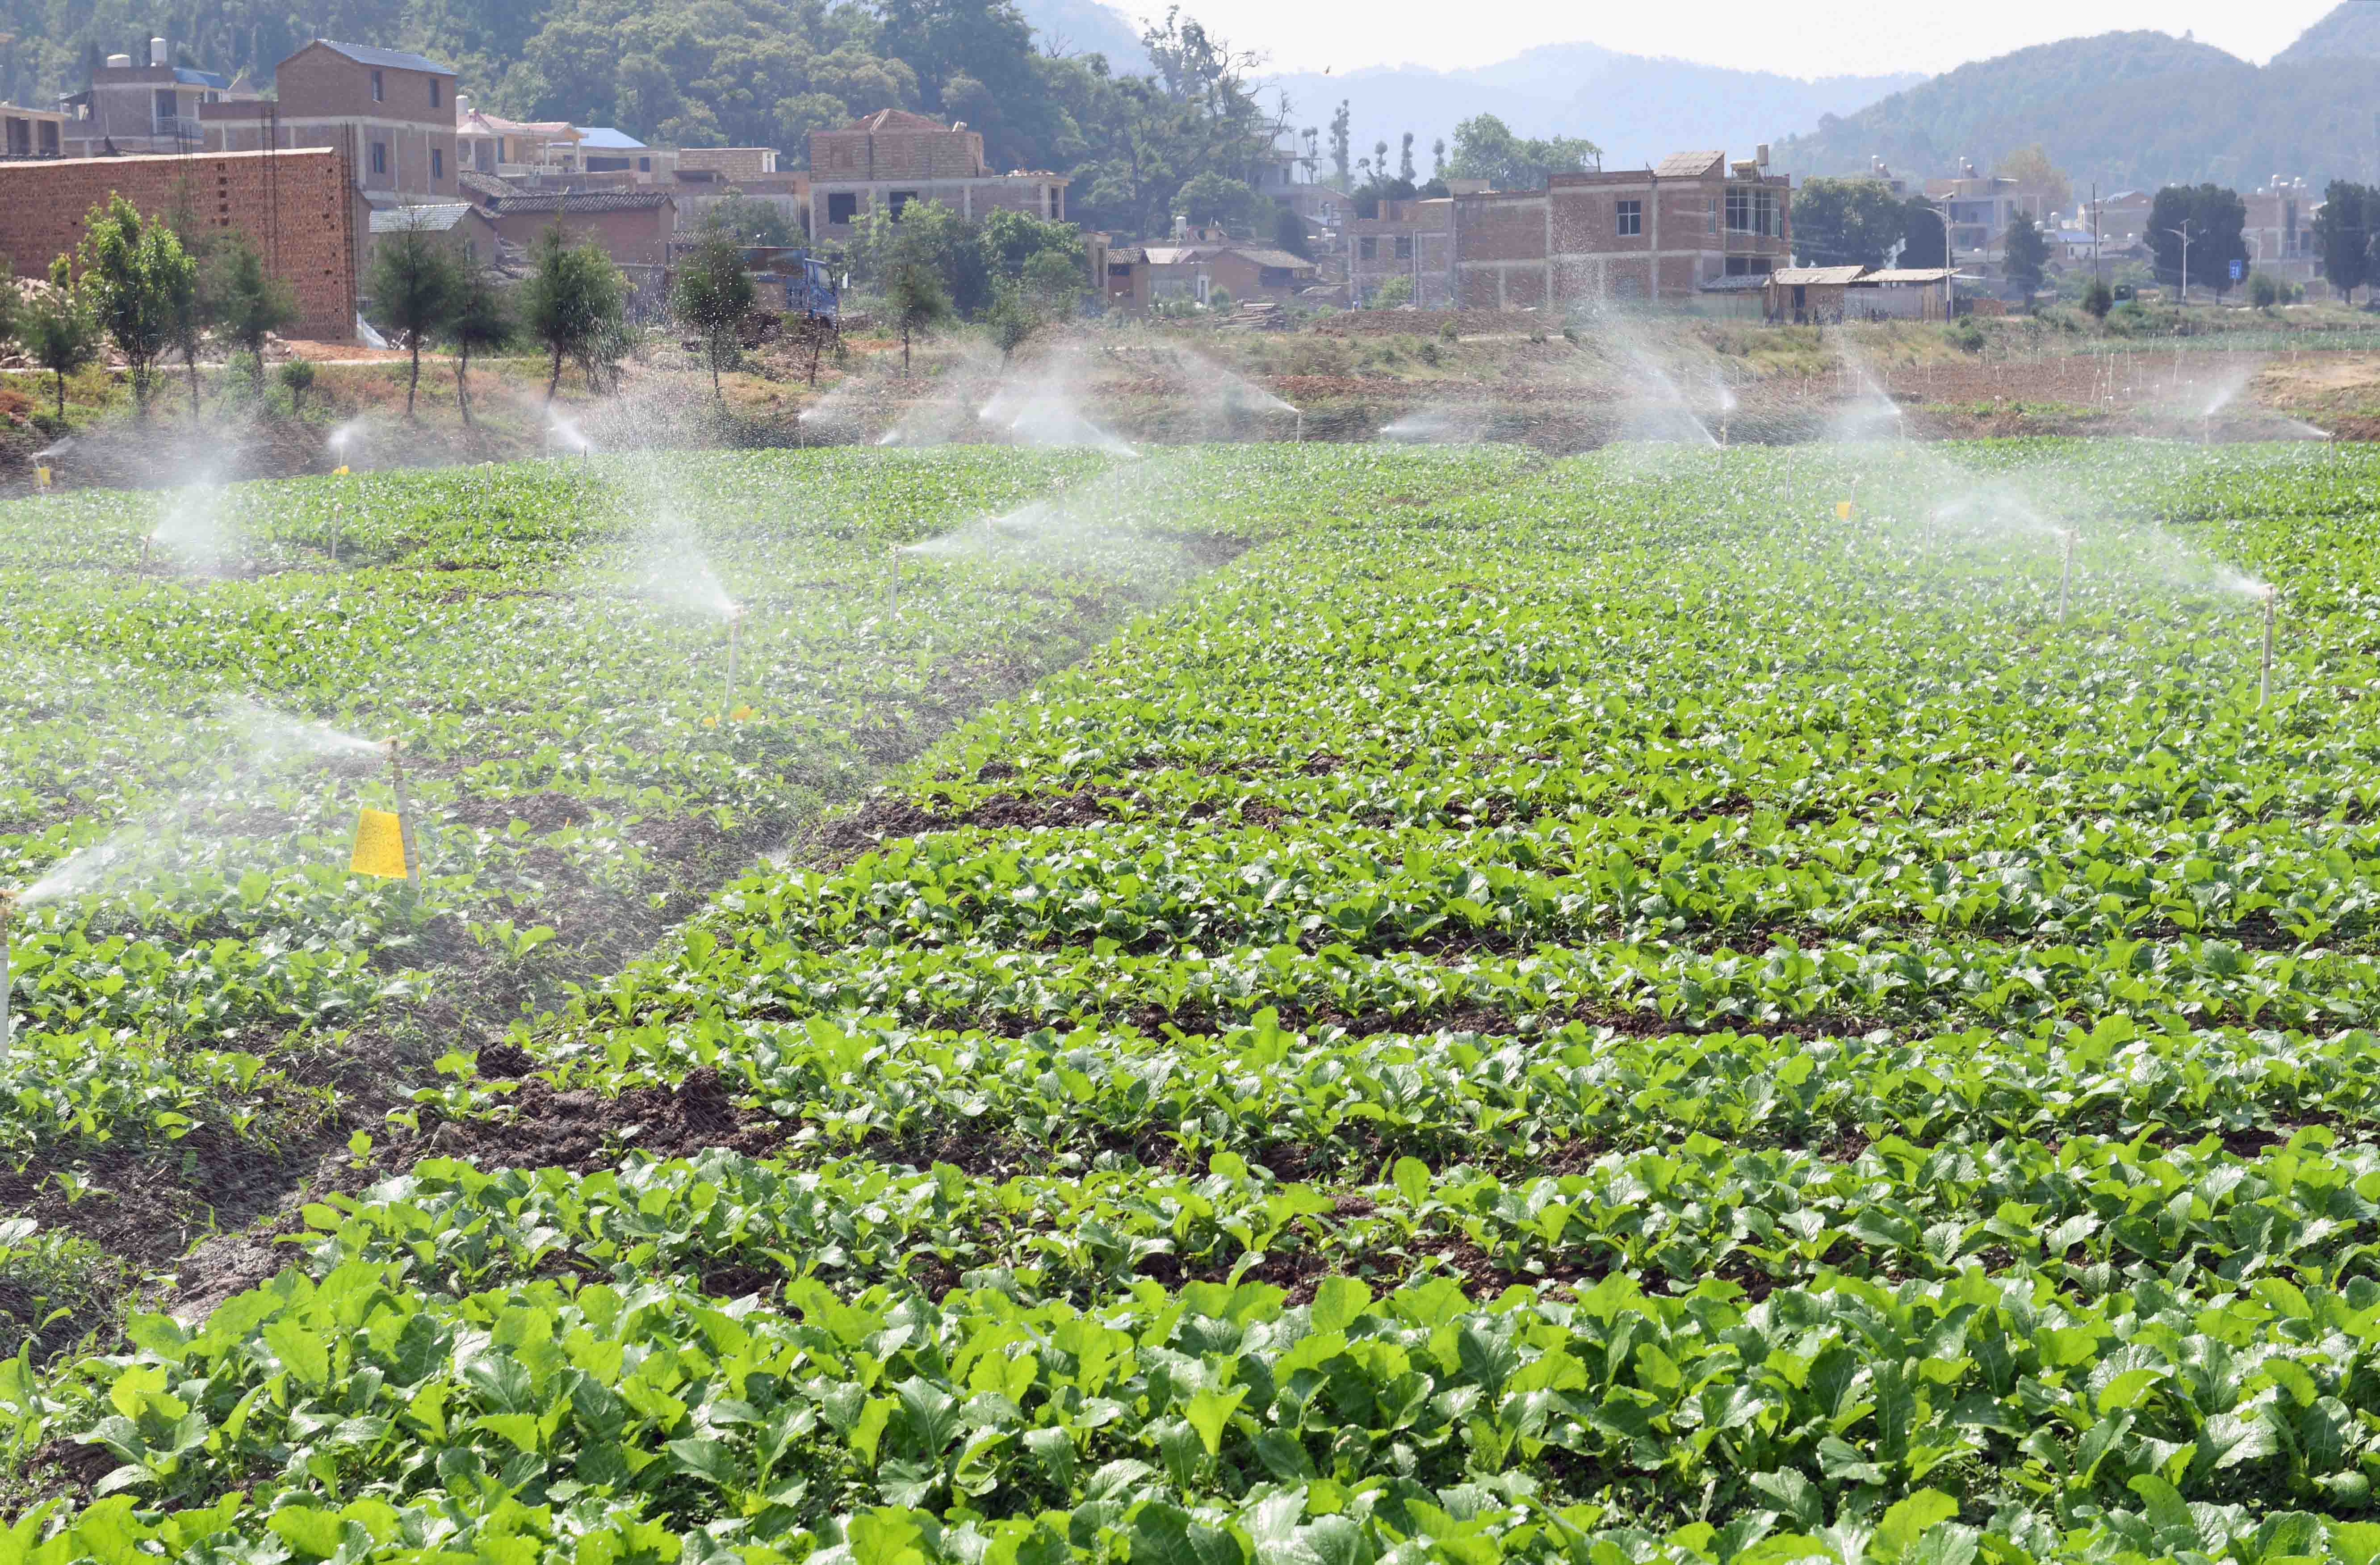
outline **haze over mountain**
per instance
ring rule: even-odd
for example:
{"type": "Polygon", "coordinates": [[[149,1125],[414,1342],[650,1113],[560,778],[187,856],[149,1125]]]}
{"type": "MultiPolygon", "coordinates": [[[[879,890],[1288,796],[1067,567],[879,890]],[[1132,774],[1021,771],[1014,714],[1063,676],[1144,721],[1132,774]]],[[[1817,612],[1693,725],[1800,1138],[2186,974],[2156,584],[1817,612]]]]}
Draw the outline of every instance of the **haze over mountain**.
{"type": "Polygon", "coordinates": [[[2380,51],[2367,47],[2380,6],[2349,3],[2317,24],[2272,64],[2260,67],[2211,46],[2154,31],[2118,32],[2042,45],[1960,67],[1847,115],[1822,119],[1816,129],[1776,147],[1777,164],[1799,176],[1862,173],[1879,156],[1898,173],[1915,176],[1952,173],[1965,158],[1985,171],[2008,152],[2039,141],[2056,164],[2079,179],[2097,179],[2104,188],[2210,180],[2247,189],[2277,174],[2322,182],[2335,176],[2373,177],[2380,158],[2380,51]]]}
{"type": "Polygon", "coordinates": [[[1318,127],[1328,158],[1328,124],[1342,99],[1350,104],[1354,155],[1366,156],[1384,140],[1393,167],[1403,131],[1415,132],[1417,170],[1427,177],[1433,140],[1451,137],[1457,121],[1482,113],[1495,114],[1517,134],[1584,136],[1604,148],[1606,167],[1638,165],[1689,148],[1719,148],[1747,157],[1755,145],[1814,125],[1825,114],[1845,115],[1924,79],[1914,73],[1878,77],[1835,77],[1814,80],[1622,54],[1586,42],[1546,45],[1485,67],[1441,72],[1418,65],[1359,69],[1343,74],[1288,73],[1265,77],[1269,90],[1285,93],[1293,106],[1292,128],[1318,127]]]}

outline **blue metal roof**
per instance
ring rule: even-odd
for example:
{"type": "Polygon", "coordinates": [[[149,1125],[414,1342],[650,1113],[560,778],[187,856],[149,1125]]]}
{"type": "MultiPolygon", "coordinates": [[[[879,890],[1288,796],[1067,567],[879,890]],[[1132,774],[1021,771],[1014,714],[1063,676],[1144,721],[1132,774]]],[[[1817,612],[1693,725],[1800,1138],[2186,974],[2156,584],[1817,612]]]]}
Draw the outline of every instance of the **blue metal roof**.
{"type": "Polygon", "coordinates": [[[176,67],[174,70],[175,79],[178,84],[200,86],[221,91],[230,88],[230,79],[219,74],[186,67],[176,67]]]}
{"type": "Polygon", "coordinates": [[[435,63],[419,55],[371,46],[352,44],[325,39],[317,39],[313,41],[363,65],[453,76],[457,74],[453,67],[435,63]]]}
{"type": "Polygon", "coordinates": [[[615,128],[601,127],[581,127],[579,130],[578,147],[582,150],[646,150],[646,144],[615,128]]]}

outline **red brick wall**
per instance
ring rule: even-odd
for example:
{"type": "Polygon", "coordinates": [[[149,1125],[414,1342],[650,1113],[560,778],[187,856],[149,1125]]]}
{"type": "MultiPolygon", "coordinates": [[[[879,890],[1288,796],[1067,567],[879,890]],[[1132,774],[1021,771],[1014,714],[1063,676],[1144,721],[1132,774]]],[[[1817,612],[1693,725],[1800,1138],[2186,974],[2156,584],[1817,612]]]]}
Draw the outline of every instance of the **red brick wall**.
{"type": "Polygon", "coordinates": [[[302,316],[292,334],[317,340],[352,341],[358,266],[346,167],[334,151],[310,150],[273,155],[231,153],[27,162],[0,164],[0,248],[17,276],[45,276],[52,257],[78,250],[90,208],[120,192],[149,218],[185,209],[202,229],[246,231],[274,272],[291,284],[302,316]]]}
{"type": "Polygon", "coordinates": [[[880,180],[971,177],[985,173],[982,135],[974,131],[905,131],[819,130],[810,132],[808,145],[811,174],[824,180],[880,180]]]}

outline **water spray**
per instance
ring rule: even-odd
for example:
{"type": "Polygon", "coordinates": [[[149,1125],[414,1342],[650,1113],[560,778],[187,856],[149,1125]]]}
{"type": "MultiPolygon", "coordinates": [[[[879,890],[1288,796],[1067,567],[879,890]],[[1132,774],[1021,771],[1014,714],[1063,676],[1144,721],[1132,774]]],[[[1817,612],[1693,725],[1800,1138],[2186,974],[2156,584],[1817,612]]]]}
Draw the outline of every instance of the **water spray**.
{"type": "Polygon", "coordinates": [[[2265,593],[2264,616],[2258,707],[2261,710],[2266,704],[2269,698],[2275,641],[2277,588],[2266,587],[2265,593]]]}
{"type": "Polygon", "coordinates": [[[1302,443],[1304,417],[1302,409],[1293,409],[1295,416],[1295,432],[1293,438],[1295,443],[1302,443]]]}
{"type": "Polygon", "coordinates": [[[900,577],[900,561],[904,549],[896,545],[890,550],[886,605],[886,615],[888,622],[897,617],[899,603],[900,577]]]}

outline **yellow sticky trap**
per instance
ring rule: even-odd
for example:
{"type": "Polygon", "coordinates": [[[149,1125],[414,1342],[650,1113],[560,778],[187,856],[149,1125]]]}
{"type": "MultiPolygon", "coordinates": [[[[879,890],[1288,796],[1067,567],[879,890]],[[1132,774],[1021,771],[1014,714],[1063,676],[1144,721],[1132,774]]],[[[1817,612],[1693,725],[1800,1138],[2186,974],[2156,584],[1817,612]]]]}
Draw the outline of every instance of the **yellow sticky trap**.
{"type": "Polygon", "coordinates": [[[1852,518],[1854,510],[1852,503],[1848,501],[1838,502],[1836,508],[1836,514],[1839,519],[1847,521],[1852,518]]]}
{"type": "Polygon", "coordinates": [[[334,469],[333,476],[350,476],[350,467],[344,464],[334,469]]]}
{"type": "Polygon", "coordinates": [[[45,464],[36,466],[37,486],[44,491],[52,486],[52,469],[45,464]]]}
{"type": "Polygon", "coordinates": [[[739,705],[731,710],[728,715],[732,721],[748,721],[754,716],[754,709],[747,705],[739,705]]]}
{"type": "Polygon", "coordinates": [[[361,810],[349,868],[354,873],[397,879],[407,879],[400,817],[395,813],[366,807],[361,810]]]}

